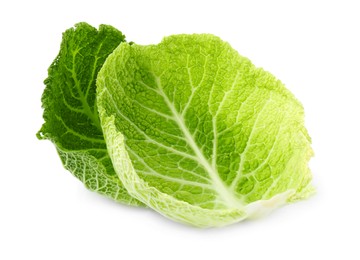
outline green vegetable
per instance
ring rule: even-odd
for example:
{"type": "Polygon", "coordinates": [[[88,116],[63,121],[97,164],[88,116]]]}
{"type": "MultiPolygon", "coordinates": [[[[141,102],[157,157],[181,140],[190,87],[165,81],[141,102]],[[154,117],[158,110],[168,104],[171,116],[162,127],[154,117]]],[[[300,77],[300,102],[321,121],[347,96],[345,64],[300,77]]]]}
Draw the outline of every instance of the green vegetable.
{"type": "Polygon", "coordinates": [[[176,35],[165,38],[159,45],[143,46],[127,43],[123,34],[111,26],[101,25],[98,30],[85,23],[81,23],[65,32],[59,54],[50,67],[45,90],[42,98],[45,122],[37,135],[39,139],[47,139],[53,141],[65,167],[90,189],[113,199],[130,205],[147,206],[174,220],[201,227],[220,226],[263,215],[285,203],[307,198],[314,190],[310,183],[312,177],[307,163],[312,155],[310,138],[304,126],[304,111],[299,101],[271,74],[255,67],[249,60],[241,56],[227,43],[212,35],[176,35]]]}
{"type": "Polygon", "coordinates": [[[130,194],[153,209],[170,218],[197,226],[220,226],[264,214],[283,204],[308,197],[313,191],[310,172],[307,165],[312,153],[309,136],[304,126],[304,114],[302,105],[273,75],[254,66],[248,59],[241,56],[227,43],[212,35],[176,35],[165,38],[159,45],[140,46],[123,43],[108,57],[97,78],[97,99],[101,122],[108,150],[116,172],[130,194]]]}
{"type": "Polygon", "coordinates": [[[120,43],[125,41],[125,36],[119,31],[109,25],[101,25],[98,30],[85,23],[80,23],[63,34],[60,52],[48,70],[48,77],[45,81],[46,87],[42,97],[45,122],[37,135],[39,139],[47,139],[53,142],[66,169],[84,183],[87,188],[111,198],[117,201],[132,205],[142,205],[142,203],[130,196],[119,179],[116,175],[108,154],[102,131],[96,105],[96,77],[106,58],[120,43]]]}

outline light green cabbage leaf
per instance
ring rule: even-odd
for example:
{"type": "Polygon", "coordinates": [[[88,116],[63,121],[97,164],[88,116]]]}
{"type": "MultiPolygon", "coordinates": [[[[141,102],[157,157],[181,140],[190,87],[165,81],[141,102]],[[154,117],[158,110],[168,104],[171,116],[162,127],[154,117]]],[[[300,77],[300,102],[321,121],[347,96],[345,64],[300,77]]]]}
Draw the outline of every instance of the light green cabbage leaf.
{"type": "Polygon", "coordinates": [[[196,35],[176,35],[167,37],[158,45],[141,46],[123,43],[108,57],[97,78],[97,99],[101,122],[108,150],[116,172],[130,194],[158,212],[174,220],[201,227],[225,225],[265,214],[287,202],[291,202],[308,197],[313,191],[308,163],[312,153],[309,136],[304,126],[304,111],[299,101],[271,74],[253,65],[248,59],[241,56],[227,43],[215,36],[204,34],[196,35]]]}
{"type": "Polygon", "coordinates": [[[123,203],[131,205],[142,205],[142,203],[130,196],[117,176],[115,172],[108,154],[101,127],[96,104],[96,79],[98,72],[108,56],[120,43],[125,41],[125,37],[119,30],[107,25],[101,25],[98,30],[85,23],[79,23],[73,28],[67,30],[63,35],[60,52],[48,70],[48,77],[45,81],[46,86],[42,98],[45,122],[37,135],[39,139],[47,139],[52,141],[55,145],[64,167],[85,184],[87,188],[123,203]]]}

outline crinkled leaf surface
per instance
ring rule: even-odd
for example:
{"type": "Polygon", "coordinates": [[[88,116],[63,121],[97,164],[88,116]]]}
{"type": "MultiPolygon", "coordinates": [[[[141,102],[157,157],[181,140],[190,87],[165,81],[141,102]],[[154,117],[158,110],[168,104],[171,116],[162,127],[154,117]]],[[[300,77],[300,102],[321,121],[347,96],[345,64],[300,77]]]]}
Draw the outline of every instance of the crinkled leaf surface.
{"type": "Polygon", "coordinates": [[[98,72],[108,56],[120,43],[125,41],[125,37],[121,32],[110,26],[101,25],[98,30],[85,23],[80,23],[64,33],[59,54],[48,70],[48,77],[45,81],[46,87],[42,97],[45,122],[37,135],[39,139],[48,139],[54,143],[64,165],[69,171],[85,184],[87,188],[111,198],[117,201],[132,205],[138,205],[142,204],[128,194],[115,172],[108,154],[101,127],[96,104],[96,79],[98,72]]]}
{"type": "Polygon", "coordinates": [[[98,107],[106,142],[115,170],[130,194],[162,214],[176,220],[198,226],[220,226],[263,214],[285,203],[305,198],[312,192],[311,175],[307,165],[312,153],[310,139],[304,126],[304,115],[302,106],[280,81],[267,72],[254,66],[248,59],[241,56],[227,43],[212,35],[176,35],[165,38],[159,45],[140,46],[122,43],[108,58],[98,76],[98,107]]]}

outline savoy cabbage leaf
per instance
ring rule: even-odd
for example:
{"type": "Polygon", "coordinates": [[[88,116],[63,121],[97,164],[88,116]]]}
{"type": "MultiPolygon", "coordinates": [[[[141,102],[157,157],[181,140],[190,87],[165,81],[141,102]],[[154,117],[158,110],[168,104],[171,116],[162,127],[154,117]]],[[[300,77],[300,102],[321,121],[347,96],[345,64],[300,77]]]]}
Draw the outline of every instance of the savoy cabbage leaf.
{"type": "Polygon", "coordinates": [[[246,58],[239,55],[229,44],[214,36],[205,34],[196,35],[176,35],[167,37],[158,45],[141,46],[121,43],[107,59],[97,78],[97,99],[101,122],[108,150],[116,172],[130,194],[158,212],[175,220],[198,226],[220,226],[264,214],[283,204],[308,197],[313,191],[308,163],[312,153],[310,138],[304,126],[304,113],[302,105],[282,83],[269,73],[255,66],[246,58]]]}
{"type": "Polygon", "coordinates": [[[99,30],[85,23],[79,23],[73,28],[67,30],[63,35],[60,52],[48,70],[48,77],[45,81],[46,86],[42,98],[42,102],[44,109],[43,115],[45,122],[37,135],[39,139],[48,139],[54,143],[65,168],[85,184],[87,188],[123,203],[133,205],[142,205],[142,203],[130,196],[115,173],[114,169],[108,154],[101,127],[96,104],[96,77],[106,58],[120,43],[125,41],[125,37],[119,30],[107,25],[100,25],[99,30]]]}

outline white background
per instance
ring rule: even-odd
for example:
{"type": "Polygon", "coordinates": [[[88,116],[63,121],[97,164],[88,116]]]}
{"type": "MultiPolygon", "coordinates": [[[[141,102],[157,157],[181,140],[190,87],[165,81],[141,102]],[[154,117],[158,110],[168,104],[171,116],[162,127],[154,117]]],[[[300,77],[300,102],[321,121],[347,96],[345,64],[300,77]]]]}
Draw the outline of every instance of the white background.
{"type": "Polygon", "coordinates": [[[360,9],[355,1],[194,1],[105,1],[18,1],[1,1],[0,8],[0,111],[1,115],[0,222],[0,259],[251,259],[360,259],[360,194],[360,129],[359,125],[360,117],[360,9]],[[311,162],[317,194],[308,200],[283,207],[264,219],[247,221],[223,228],[213,229],[197,229],[172,222],[149,210],[122,206],[85,189],[83,185],[63,168],[52,144],[48,141],[38,141],[35,136],[43,121],[40,98],[43,90],[48,67],[58,52],[62,31],[81,21],[85,21],[97,27],[100,23],[111,24],[124,32],[129,40],[141,44],[157,43],[167,34],[203,32],[215,34],[227,41],[243,55],[275,75],[302,101],[306,112],[306,124],[312,137],[316,155],[311,162]]]}

